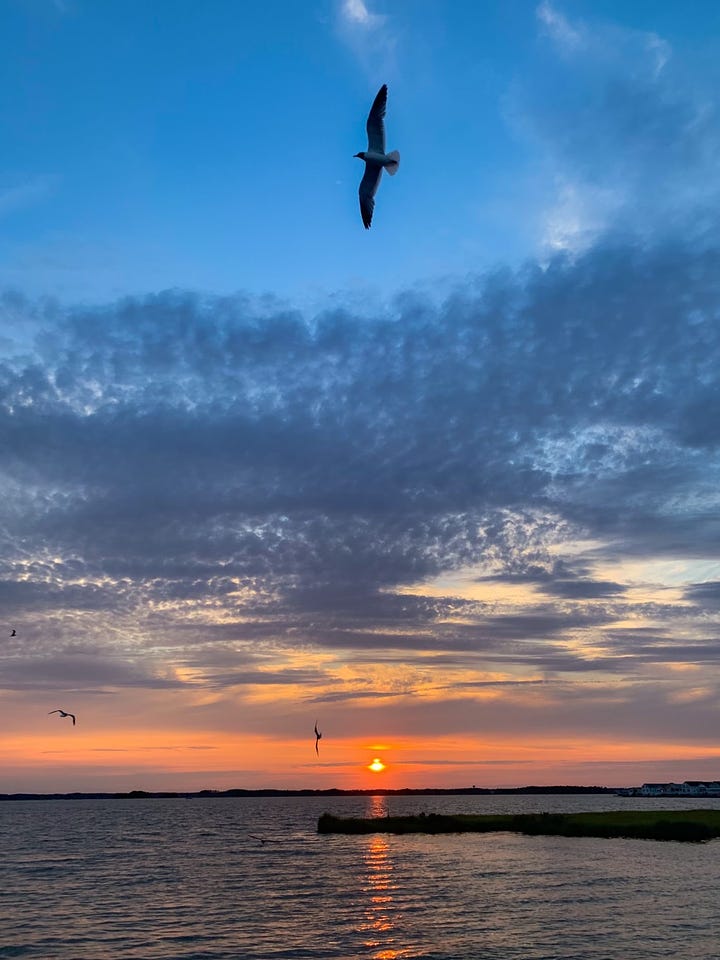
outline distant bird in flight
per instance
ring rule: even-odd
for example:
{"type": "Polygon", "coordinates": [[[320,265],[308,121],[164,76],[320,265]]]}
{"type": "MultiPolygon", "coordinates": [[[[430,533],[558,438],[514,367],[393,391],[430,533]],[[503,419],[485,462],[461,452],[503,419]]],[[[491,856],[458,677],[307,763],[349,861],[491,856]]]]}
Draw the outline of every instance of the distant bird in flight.
{"type": "Polygon", "coordinates": [[[10,637],[15,637],[16,635],[16,630],[14,627],[11,632],[10,637]]]}
{"type": "Polygon", "coordinates": [[[59,713],[62,718],[71,717],[74,726],[76,723],[76,716],[73,714],[65,711],[61,709],[57,709],[49,712],[49,716],[54,713],[59,713]]]}
{"type": "Polygon", "coordinates": [[[316,739],[315,746],[316,754],[320,755],[319,754],[318,744],[320,739],[322,738],[322,733],[318,731],[316,722],[314,729],[316,739]]]}
{"type": "Polygon", "coordinates": [[[387,169],[389,175],[394,176],[400,165],[400,155],[398,150],[385,154],[385,133],[384,122],[387,100],[387,85],[383,84],[376,96],[368,116],[366,127],[368,139],[368,150],[353,155],[365,161],[365,171],[359,186],[359,197],[362,220],[366,229],[370,228],[372,220],[375,202],[374,198],[378,188],[383,168],[387,169]]]}

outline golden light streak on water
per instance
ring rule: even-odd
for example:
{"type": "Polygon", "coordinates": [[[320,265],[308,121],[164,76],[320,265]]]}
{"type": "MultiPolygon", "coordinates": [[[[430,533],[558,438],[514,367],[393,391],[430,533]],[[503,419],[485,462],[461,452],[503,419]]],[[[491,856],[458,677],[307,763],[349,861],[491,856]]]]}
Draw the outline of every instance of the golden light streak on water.
{"type": "MultiPolygon", "coordinates": [[[[371,960],[399,960],[409,954],[409,950],[399,945],[394,896],[399,886],[395,880],[389,842],[385,835],[376,834],[367,838],[363,854],[363,862],[365,873],[363,893],[369,895],[361,928],[365,935],[363,946],[370,952],[371,960]]],[[[371,797],[367,817],[382,817],[388,814],[387,799],[383,797],[371,797]]]]}

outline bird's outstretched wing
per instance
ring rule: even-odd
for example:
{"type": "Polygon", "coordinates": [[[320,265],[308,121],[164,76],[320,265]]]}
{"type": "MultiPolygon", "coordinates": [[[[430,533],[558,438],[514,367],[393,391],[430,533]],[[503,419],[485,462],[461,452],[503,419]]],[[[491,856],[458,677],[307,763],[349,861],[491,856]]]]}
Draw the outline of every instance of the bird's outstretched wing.
{"type": "Polygon", "coordinates": [[[73,725],[76,725],[76,716],[70,713],[66,714],[72,718],[73,725]]]}
{"type": "Polygon", "coordinates": [[[365,228],[369,229],[371,225],[375,203],[374,198],[378,188],[382,172],[382,167],[378,164],[366,162],[365,171],[359,186],[359,198],[362,220],[365,228]]]}
{"type": "Polygon", "coordinates": [[[368,148],[370,152],[385,153],[385,136],[384,119],[386,111],[387,97],[387,85],[384,84],[380,89],[377,94],[371,108],[366,125],[368,140],[368,148]]]}
{"type": "Polygon", "coordinates": [[[48,715],[50,715],[54,713],[62,713],[62,711],[60,710],[53,710],[48,713],[48,715]]]}

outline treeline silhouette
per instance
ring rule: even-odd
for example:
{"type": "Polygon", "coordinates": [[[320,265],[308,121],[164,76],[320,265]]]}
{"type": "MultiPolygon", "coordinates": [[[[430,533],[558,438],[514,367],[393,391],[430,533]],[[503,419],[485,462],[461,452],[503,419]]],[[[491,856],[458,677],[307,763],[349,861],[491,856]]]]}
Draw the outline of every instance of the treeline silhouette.
{"type": "Polygon", "coordinates": [[[533,785],[515,788],[484,788],[475,786],[456,788],[408,788],[342,789],[338,788],[316,789],[248,789],[234,788],[226,790],[205,789],[198,791],[156,791],[134,790],[126,792],[15,793],[0,795],[0,801],[44,800],[111,799],[191,799],[244,797],[402,796],[485,795],[540,794],[581,794],[616,793],[617,787],[563,785],[541,786],[533,785]]]}

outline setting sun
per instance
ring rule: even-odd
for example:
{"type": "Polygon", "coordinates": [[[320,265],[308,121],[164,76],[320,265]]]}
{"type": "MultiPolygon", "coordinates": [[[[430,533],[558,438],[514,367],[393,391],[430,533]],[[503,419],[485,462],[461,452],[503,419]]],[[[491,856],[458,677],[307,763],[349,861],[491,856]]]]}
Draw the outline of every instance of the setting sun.
{"type": "Polygon", "coordinates": [[[368,767],[368,769],[374,772],[378,773],[383,771],[387,767],[380,759],[376,757],[368,767]]]}

